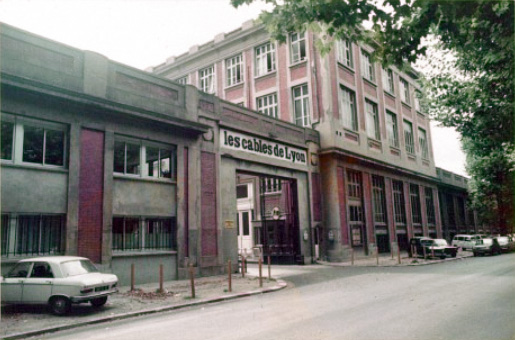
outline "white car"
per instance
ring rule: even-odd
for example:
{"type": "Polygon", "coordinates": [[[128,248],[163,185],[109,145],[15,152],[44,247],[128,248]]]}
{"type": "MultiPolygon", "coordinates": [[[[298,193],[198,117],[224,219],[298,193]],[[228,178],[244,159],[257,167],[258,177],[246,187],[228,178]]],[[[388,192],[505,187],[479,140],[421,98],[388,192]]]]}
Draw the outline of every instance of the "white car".
{"type": "Polygon", "coordinates": [[[472,249],[476,243],[476,241],[482,239],[482,235],[472,235],[459,234],[455,235],[451,243],[451,245],[456,247],[461,248],[464,250],[468,249],[472,249]]]}
{"type": "Polygon", "coordinates": [[[64,315],[70,311],[72,302],[75,304],[89,302],[95,307],[103,306],[107,302],[108,295],[117,292],[118,279],[116,275],[100,273],[90,260],[82,257],[62,256],[23,259],[19,261],[11,271],[4,277],[0,277],[1,287],[1,304],[48,304],[53,314],[64,315]]]}

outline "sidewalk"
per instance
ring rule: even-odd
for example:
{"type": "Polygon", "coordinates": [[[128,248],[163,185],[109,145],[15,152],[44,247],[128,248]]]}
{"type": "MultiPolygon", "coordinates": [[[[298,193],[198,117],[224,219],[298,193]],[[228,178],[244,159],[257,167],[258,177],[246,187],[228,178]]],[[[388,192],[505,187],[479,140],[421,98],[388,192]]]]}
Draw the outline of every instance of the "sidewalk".
{"type": "Polygon", "coordinates": [[[264,276],[262,289],[260,288],[258,278],[249,276],[242,278],[240,274],[233,274],[232,279],[232,292],[228,293],[228,280],[227,276],[195,278],[195,292],[196,298],[192,300],[189,280],[169,281],[164,283],[164,293],[158,293],[159,283],[137,285],[135,291],[131,292],[129,287],[120,287],[119,293],[110,296],[106,305],[98,309],[92,308],[90,304],[73,305],[71,313],[63,317],[56,316],[50,313],[46,306],[1,306],[0,339],[18,339],[66,329],[127,318],[142,315],[190,307],[204,304],[224,301],[257,294],[261,294],[276,291],[286,287],[286,282],[279,280],[268,281],[264,276]]]}
{"type": "Polygon", "coordinates": [[[462,259],[473,256],[473,253],[469,251],[465,251],[459,250],[456,258],[448,258],[444,259],[436,258],[431,258],[430,254],[426,255],[426,260],[423,256],[410,258],[407,252],[401,252],[400,264],[397,253],[392,256],[390,253],[386,254],[380,254],[378,259],[374,256],[355,258],[354,263],[350,260],[342,262],[330,262],[319,260],[316,262],[322,265],[340,267],[349,267],[353,266],[360,267],[390,267],[413,266],[429,265],[449,261],[461,260],[462,259]]]}

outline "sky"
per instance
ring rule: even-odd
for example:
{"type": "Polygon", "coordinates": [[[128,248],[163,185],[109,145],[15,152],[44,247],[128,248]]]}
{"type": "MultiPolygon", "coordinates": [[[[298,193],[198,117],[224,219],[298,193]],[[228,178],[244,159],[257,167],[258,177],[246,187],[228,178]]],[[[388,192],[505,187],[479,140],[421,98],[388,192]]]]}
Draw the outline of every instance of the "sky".
{"type": "MultiPolygon", "coordinates": [[[[256,18],[262,10],[269,8],[263,3],[242,6],[236,10],[231,6],[229,0],[0,0],[0,21],[50,39],[84,50],[95,51],[115,61],[141,69],[163,63],[168,57],[181,54],[188,51],[191,46],[211,41],[217,33],[235,31],[243,22],[256,18]]],[[[432,128],[432,142],[436,166],[466,176],[464,167],[465,157],[460,147],[459,136],[454,130],[447,128],[438,128],[434,122],[432,128]]]]}

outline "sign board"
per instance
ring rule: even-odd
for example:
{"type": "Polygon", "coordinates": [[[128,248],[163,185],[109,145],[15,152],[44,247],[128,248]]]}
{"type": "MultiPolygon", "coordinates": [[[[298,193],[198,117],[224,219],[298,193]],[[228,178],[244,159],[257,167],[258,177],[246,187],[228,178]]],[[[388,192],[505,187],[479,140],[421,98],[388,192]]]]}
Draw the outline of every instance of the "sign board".
{"type": "Polygon", "coordinates": [[[270,158],[276,159],[295,164],[307,165],[307,155],[306,151],[262,138],[247,135],[220,128],[220,143],[221,147],[245,152],[270,158]]]}
{"type": "Polygon", "coordinates": [[[226,220],[224,224],[225,224],[225,228],[228,229],[233,229],[235,226],[235,224],[233,220],[226,220]]]}

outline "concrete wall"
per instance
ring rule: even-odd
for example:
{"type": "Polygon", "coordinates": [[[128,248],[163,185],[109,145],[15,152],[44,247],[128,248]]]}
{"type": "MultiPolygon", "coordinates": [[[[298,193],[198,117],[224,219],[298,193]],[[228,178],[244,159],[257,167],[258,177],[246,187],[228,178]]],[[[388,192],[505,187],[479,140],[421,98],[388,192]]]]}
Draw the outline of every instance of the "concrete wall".
{"type": "Polygon", "coordinates": [[[114,256],[111,263],[113,273],[117,274],[119,281],[119,285],[126,286],[131,284],[131,267],[133,263],[135,266],[135,284],[141,284],[155,282],[159,282],[159,266],[163,264],[164,281],[177,280],[177,256],[175,252],[156,252],[154,253],[130,253],[114,256]]]}
{"type": "Polygon", "coordinates": [[[118,215],[132,215],[161,216],[176,216],[176,186],[171,183],[160,183],[145,181],[138,179],[132,179],[127,177],[116,177],[113,182],[113,214],[118,215]]]}

